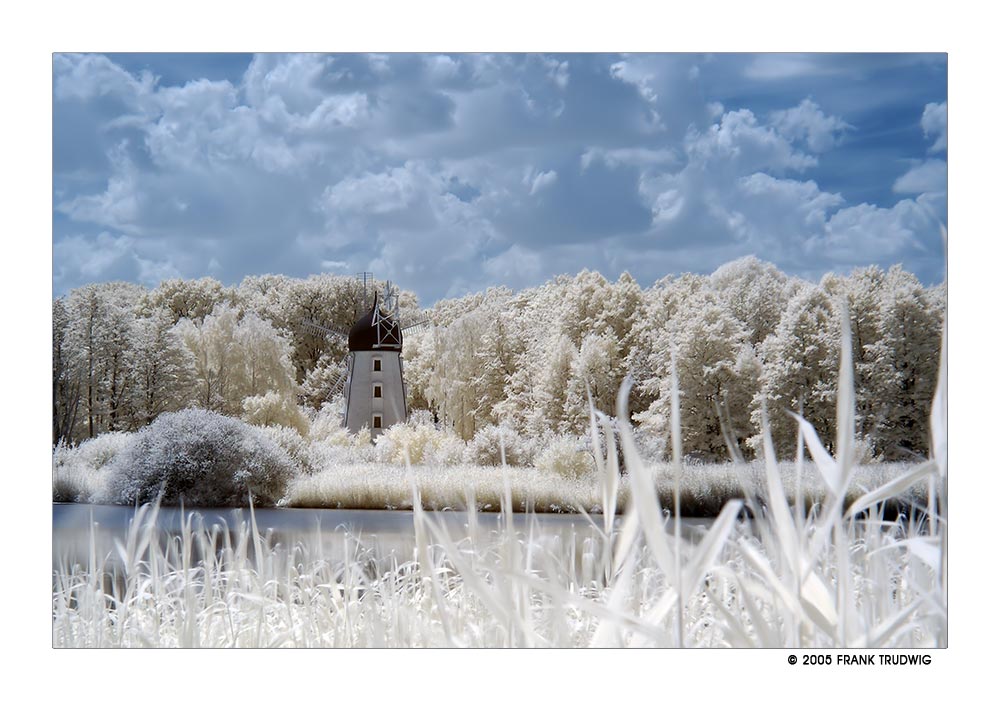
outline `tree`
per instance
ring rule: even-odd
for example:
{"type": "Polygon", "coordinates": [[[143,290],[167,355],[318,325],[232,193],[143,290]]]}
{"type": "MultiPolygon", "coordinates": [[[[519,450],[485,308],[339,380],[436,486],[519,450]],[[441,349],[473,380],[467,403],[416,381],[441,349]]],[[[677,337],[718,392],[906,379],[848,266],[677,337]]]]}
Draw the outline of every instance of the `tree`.
{"type": "Polygon", "coordinates": [[[888,459],[913,459],[915,455],[927,457],[931,406],[936,386],[943,319],[942,311],[913,275],[894,265],[886,274],[880,302],[880,328],[879,361],[884,376],[892,381],[885,384],[881,401],[887,410],[876,448],[888,459]]]}
{"type": "Polygon", "coordinates": [[[618,342],[609,330],[600,336],[589,334],[585,336],[571,363],[571,375],[568,384],[565,411],[565,426],[570,432],[580,434],[586,432],[589,422],[588,390],[595,409],[611,416],[615,416],[615,406],[618,390],[624,376],[624,366],[619,354],[618,342]]]}
{"type": "Polygon", "coordinates": [[[341,363],[347,352],[346,339],[323,334],[308,324],[316,324],[335,331],[347,333],[360,313],[363,300],[361,283],[353,277],[329,275],[314,275],[304,280],[293,280],[289,284],[279,286],[274,293],[275,302],[267,314],[261,314],[275,325],[286,330],[292,346],[291,360],[295,369],[296,380],[302,382],[317,365],[323,356],[330,355],[333,363],[341,363]]]}
{"type": "Polygon", "coordinates": [[[476,353],[480,337],[477,327],[478,317],[463,316],[443,330],[434,330],[435,370],[427,387],[427,396],[433,405],[439,409],[443,419],[465,440],[472,438],[477,428],[477,413],[480,409],[481,403],[472,381],[477,376],[476,353]]]}
{"type": "Polygon", "coordinates": [[[749,407],[747,400],[753,390],[741,384],[749,378],[742,366],[737,370],[737,362],[747,342],[747,334],[744,328],[709,288],[700,286],[687,295],[658,340],[658,346],[650,356],[654,363],[654,376],[659,378],[657,397],[638,418],[649,429],[666,433],[670,424],[672,362],[676,371],[680,398],[680,420],[684,453],[704,459],[727,459],[728,451],[723,430],[723,422],[728,423],[724,430],[731,430],[742,447],[746,447],[749,407]]]}
{"type": "Polygon", "coordinates": [[[224,302],[200,322],[184,319],[177,323],[177,330],[194,359],[196,404],[203,408],[235,416],[240,415],[245,397],[263,394],[273,390],[281,394],[294,393],[297,387],[291,359],[291,345],[272,325],[251,312],[239,319],[237,310],[224,302]]]}
{"type": "Polygon", "coordinates": [[[569,431],[572,421],[567,412],[569,396],[569,387],[577,357],[577,350],[571,339],[564,334],[560,334],[549,346],[540,348],[534,409],[528,428],[530,435],[537,436],[549,431],[569,431]]]}
{"type": "Polygon", "coordinates": [[[232,303],[234,295],[217,280],[207,277],[193,280],[173,279],[163,281],[149,294],[144,306],[163,309],[170,313],[172,324],[184,318],[194,321],[200,321],[210,314],[217,304],[227,301],[232,303]]]}
{"type": "MultiPolygon", "coordinates": [[[[785,458],[794,455],[798,429],[794,420],[785,412],[801,412],[813,424],[828,450],[833,450],[836,436],[836,404],[839,363],[840,324],[835,301],[828,289],[833,279],[828,276],[821,285],[805,285],[791,299],[774,334],[762,343],[763,366],[763,392],[768,402],[769,420],[776,451],[785,458]]],[[[760,431],[762,422],[759,406],[754,413],[754,423],[760,431]]]]}
{"type": "Polygon", "coordinates": [[[719,301],[746,330],[747,340],[755,349],[775,329],[787,304],[787,277],[772,264],[761,261],[753,256],[747,256],[721,266],[709,278],[709,283],[716,292],[719,301]]]}
{"type": "Polygon", "coordinates": [[[135,310],[145,292],[141,287],[124,283],[101,283],[73,290],[61,304],[56,331],[60,346],[58,362],[65,387],[60,389],[65,405],[60,423],[65,424],[65,432],[61,431],[59,436],[72,442],[84,438],[91,438],[103,431],[127,427],[131,423],[126,400],[130,389],[130,374],[126,359],[133,342],[132,327],[136,317],[135,310]],[[78,395],[80,403],[72,401],[78,395]],[[73,421],[65,421],[72,414],[73,421]]]}
{"type": "Polygon", "coordinates": [[[136,319],[131,333],[133,341],[125,358],[132,374],[130,405],[135,424],[139,426],[148,425],[161,413],[185,408],[193,398],[195,361],[194,356],[175,329],[168,310],[155,308],[146,316],[136,319]]]}
{"type": "Polygon", "coordinates": [[[79,407],[81,384],[79,369],[71,362],[72,354],[66,342],[70,318],[64,299],[55,299],[53,303],[52,311],[53,315],[53,445],[72,440],[77,411],[79,407]]]}

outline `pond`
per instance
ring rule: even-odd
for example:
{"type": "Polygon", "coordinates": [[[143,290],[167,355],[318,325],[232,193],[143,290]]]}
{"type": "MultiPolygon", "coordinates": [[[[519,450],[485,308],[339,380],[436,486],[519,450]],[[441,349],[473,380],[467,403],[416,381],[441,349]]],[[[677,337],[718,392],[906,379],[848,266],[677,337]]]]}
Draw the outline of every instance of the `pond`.
{"type": "MultiPolygon", "coordinates": [[[[403,552],[411,555],[415,539],[413,511],[400,510],[254,508],[253,513],[259,532],[271,543],[290,547],[299,542],[314,542],[318,539],[329,545],[343,543],[345,533],[365,546],[374,547],[382,553],[403,552]]],[[[53,503],[53,562],[69,560],[82,563],[89,557],[92,535],[97,558],[115,557],[117,541],[125,541],[130,523],[136,518],[136,508],[130,506],[53,503]]],[[[522,533],[556,535],[568,547],[579,545],[583,540],[596,536],[595,527],[603,529],[603,515],[597,514],[514,513],[509,515],[515,530],[522,533]]],[[[250,529],[250,508],[209,508],[183,509],[176,507],[161,507],[156,516],[157,529],[162,537],[176,536],[182,532],[182,525],[189,517],[197,527],[200,522],[210,529],[215,526],[237,533],[243,528],[250,529]]],[[[471,515],[464,511],[436,511],[427,514],[455,540],[494,536],[504,529],[505,514],[494,512],[476,512],[471,515]]],[[[692,518],[683,520],[682,527],[689,537],[702,533],[713,523],[712,519],[692,518]]]]}

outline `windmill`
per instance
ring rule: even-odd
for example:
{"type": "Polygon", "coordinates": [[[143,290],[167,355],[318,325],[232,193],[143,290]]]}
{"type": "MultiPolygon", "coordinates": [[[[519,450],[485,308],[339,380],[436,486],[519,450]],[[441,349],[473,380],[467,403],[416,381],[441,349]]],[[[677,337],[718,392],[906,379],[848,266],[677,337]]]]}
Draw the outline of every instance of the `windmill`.
{"type": "Polygon", "coordinates": [[[398,290],[386,280],[382,298],[388,310],[383,308],[377,291],[373,291],[373,302],[368,306],[368,286],[371,274],[358,275],[364,285],[362,312],[348,332],[333,330],[312,322],[302,323],[309,332],[347,341],[349,351],[337,379],[331,389],[328,400],[342,393],[345,400],[343,424],[353,434],[367,427],[373,440],[392,424],[405,422],[407,418],[406,391],[401,354],[403,337],[428,325],[430,320],[422,314],[400,320],[398,290]]]}

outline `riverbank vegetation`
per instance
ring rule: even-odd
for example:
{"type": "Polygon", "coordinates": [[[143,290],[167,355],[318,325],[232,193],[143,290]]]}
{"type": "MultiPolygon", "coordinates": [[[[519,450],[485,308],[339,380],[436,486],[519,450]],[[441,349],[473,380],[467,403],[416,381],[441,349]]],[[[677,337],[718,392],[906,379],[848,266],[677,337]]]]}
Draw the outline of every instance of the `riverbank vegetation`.
{"type": "MultiPolygon", "coordinates": [[[[556,438],[550,446],[536,448],[513,433],[494,432],[494,443],[482,439],[489,433],[482,432],[467,445],[451,433],[423,424],[393,426],[374,446],[336,426],[324,437],[318,424],[306,437],[288,428],[260,427],[202,409],[163,414],[139,433],[107,433],[73,447],[61,446],[54,451],[53,496],[55,501],[130,505],[158,500],[163,504],[210,507],[241,505],[249,492],[258,506],[381,509],[412,509],[412,482],[418,486],[426,508],[496,511],[507,497],[515,511],[599,513],[605,506],[599,460],[617,460],[617,450],[608,456],[606,438],[601,432],[596,443],[556,438]]],[[[716,516],[728,501],[748,495],[767,502],[766,468],[763,460],[709,464],[684,460],[680,472],[681,512],[687,516],[716,516]]],[[[786,494],[807,509],[823,500],[827,488],[815,462],[778,461],[776,468],[786,494]]],[[[855,465],[845,498],[854,499],[914,472],[918,464],[880,462],[855,465]]],[[[659,499],[667,504],[674,486],[674,465],[643,457],[659,499]]],[[[893,497],[890,506],[894,511],[926,503],[927,491],[920,481],[893,497]]],[[[620,464],[621,485],[610,507],[621,514],[627,506],[631,476],[620,464]]],[[[614,444],[617,425],[609,424],[614,444]]]]}
{"type": "MultiPolygon", "coordinates": [[[[930,458],[886,485],[855,498],[847,495],[857,467],[850,346],[844,333],[839,368],[836,452],[826,451],[811,423],[799,420],[799,455],[808,450],[824,486],[824,498],[808,510],[786,493],[764,411],[762,444],[765,500],[751,494],[727,503],[710,527],[693,537],[681,532],[680,450],[674,450],[673,492],[664,504],[657,491],[655,470],[642,458],[627,419],[627,386],[618,394],[619,426],[592,412],[594,467],[605,507],[589,528],[571,538],[531,523],[519,529],[508,516],[489,534],[477,529],[473,517],[465,534],[455,536],[426,511],[416,469],[404,469],[413,504],[413,548],[393,549],[364,544],[356,534],[337,532],[334,547],[319,534],[291,548],[275,545],[253,522],[234,532],[189,517],[180,535],[165,537],[156,530],[155,506],[143,506],[114,554],[91,549],[87,563],[60,561],[53,574],[53,644],[59,647],[137,646],[538,647],[686,646],[707,647],[939,647],[947,645],[947,387],[943,370],[931,414],[930,458]],[[894,520],[884,520],[883,505],[918,482],[928,485],[927,508],[894,520]],[[598,435],[611,447],[619,441],[630,480],[622,481],[615,448],[602,450],[598,435]],[[612,507],[622,489],[629,493],[625,515],[614,520],[612,507]],[[754,519],[738,517],[747,508],[754,519]]],[[[511,515],[514,495],[509,468],[501,470],[501,512],[511,515]]],[[[669,391],[674,411],[670,434],[674,446],[682,441],[677,405],[682,401],[676,380],[669,391]]]]}

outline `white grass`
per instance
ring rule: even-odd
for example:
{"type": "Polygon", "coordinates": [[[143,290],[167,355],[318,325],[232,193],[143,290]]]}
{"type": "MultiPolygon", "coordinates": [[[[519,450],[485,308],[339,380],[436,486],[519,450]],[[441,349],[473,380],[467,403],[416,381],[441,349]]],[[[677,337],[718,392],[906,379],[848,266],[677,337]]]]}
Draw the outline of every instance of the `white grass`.
{"type": "MultiPolygon", "coordinates": [[[[321,493],[328,480],[342,493],[369,500],[373,494],[404,500],[400,492],[410,489],[414,530],[410,547],[391,550],[377,539],[367,547],[354,534],[317,535],[290,549],[257,534],[255,522],[235,533],[190,521],[179,536],[165,539],[156,530],[152,509],[145,506],[113,556],[93,549],[86,565],[58,564],[53,577],[53,639],[55,646],[475,646],[920,647],[945,645],[947,560],[942,546],[946,522],[936,507],[922,517],[888,522],[880,518],[880,501],[912,488],[912,473],[868,496],[848,494],[860,469],[844,456],[854,455],[852,431],[841,431],[836,458],[823,450],[805,425],[803,440],[820,472],[804,469],[801,488],[818,502],[808,513],[788,505],[787,485],[797,485],[797,470],[780,470],[768,448],[759,490],[751,487],[745,501],[730,501],[706,533],[678,538],[677,521],[662,515],[660,495],[664,481],[673,485],[668,469],[643,464],[627,429],[621,433],[630,479],[625,485],[601,455],[598,466],[602,479],[574,494],[610,504],[627,494],[625,515],[572,534],[549,530],[533,519],[516,528],[512,512],[525,470],[470,468],[459,481],[448,467],[448,480],[469,506],[488,490],[502,510],[501,526],[487,534],[471,519],[463,534],[451,532],[422,507],[435,500],[422,487],[442,479],[434,467],[396,471],[399,486],[363,473],[318,474],[293,486],[294,494],[321,493]],[[756,516],[752,521],[737,518],[744,505],[756,516]]],[[[849,336],[844,338],[838,419],[852,426],[849,336]]],[[[946,477],[945,444],[935,440],[935,458],[916,473],[942,495],[946,477]]],[[[568,486],[554,480],[545,487],[555,494],[568,486]]],[[[944,436],[944,425],[936,418],[934,438],[944,436]]],[[[943,382],[935,406],[944,408],[943,382]]],[[[682,482],[695,469],[682,467],[682,482]]]]}
{"type": "MultiPolygon", "coordinates": [[[[316,474],[303,476],[292,482],[281,505],[302,508],[411,509],[414,502],[406,467],[384,463],[331,465],[316,474]]],[[[604,511],[604,473],[592,473],[582,477],[564,477],[555,472],[529,468],[506,468],[514,511],[565,512],[584,511],[597,514],[604,511]]],[[[744,497],[748,488],[757,500],[768,502],[765,463],[761,460],[742,464],[684,464],[681,471],[680,494],[683,516],[716,516],[728,500],[744,497]]],[[[425,509],[466,509],[468,492],[473,492],[478,510],[499,510],[503,495],[503,467],[465,465],[449,466],[416,465],[410,468],[421,492],[425,509]]],[[[881,463],[856,467],[846,499],[853,501],[876,489],[916,471],[918,466],[906,463],[881,463]]],[[[813,463],[803,465],[801,484],[802,502],[806,510],[823,501],[827,491],[821,475],[813,463]]],[[[673,468],[666,464],[650,464],[652,485],[665,509],[673,506],[673,468]]],[[[924,503],[926,499],[926,481],[919,481],[904,490],[894,490],[890,497],[901,503],[924,503]]],[[[784,492],[793,501],[795,493],[796,462],[780,462],[777,466],[784,492]]],[[[612,502],[617,512],[623,512],[630,498],[630,476],[625,474],[612,502]]]]}

